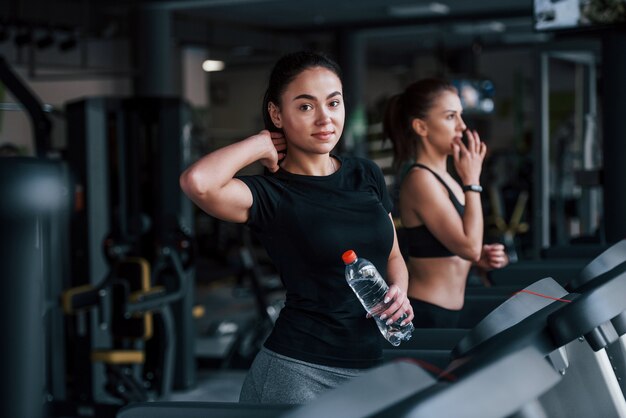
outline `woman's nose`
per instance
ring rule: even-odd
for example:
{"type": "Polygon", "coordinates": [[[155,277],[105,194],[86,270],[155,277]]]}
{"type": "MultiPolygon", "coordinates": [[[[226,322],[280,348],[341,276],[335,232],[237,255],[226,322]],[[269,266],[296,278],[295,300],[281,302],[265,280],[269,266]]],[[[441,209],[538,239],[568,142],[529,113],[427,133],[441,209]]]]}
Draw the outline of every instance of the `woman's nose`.
{"type": "Polygon", "coordinates": [[[459,115],[457,123],[457,127],[460,131],[464,131],[467,127],[464,122],[462,118],[459,115]]]}
{"type": "Polygon", "coordinates": [[[330,112],[326,109],[322,107],[318,109],[317,118],[316,122],[319,124],[325,124],[329,122],[331,118],[330,117],[330,112]]]}

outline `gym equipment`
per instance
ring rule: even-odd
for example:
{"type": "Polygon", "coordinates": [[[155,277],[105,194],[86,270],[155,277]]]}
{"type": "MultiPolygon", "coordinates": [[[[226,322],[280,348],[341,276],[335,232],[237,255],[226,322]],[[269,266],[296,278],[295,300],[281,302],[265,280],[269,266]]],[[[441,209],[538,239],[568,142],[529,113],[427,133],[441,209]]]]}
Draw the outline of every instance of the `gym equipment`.
{"type": "Polygon", "coordinates": [[[120,260],[114,264],[108,277],[100,284],[95,287],[88,285],[67,290],[62,297],[65,314],[72,315],[96,307],[101,326],[109,330],[113,338],[110,345],[95,347],[91,350],[90,359],[92,363],[100,363],[105,366],[106,382],[105,388],[108,394],[124,403],[151,400],[170,394],[172,383],[173,363],[175,356],[175,328],[171,310],[171,303],[180,299],[187,291],[189,285],[179,255],[173,250],[165,246],[162,250],[162,258],[157,260],[156,268],[151,273],[149,263],[144,259],[137,257],[130,257],[120,260]],[[158,343],[157,374],[146,366],[147,345],[154,335],[154,330],[157,325],[162,327],[158,343]],[[179,283],[175,291],[166,291],[165,286],[153,286],[152,284],[161,282],[160,274],[167,269],[174,271],[179,283]],[[155,313],[161,321],[154,321],[155,313]]]}
{"type": "Polygon", "coordinates": [[[392,348],[387,341],[382,341],[384,345],[383,353],[384,362],[400,359],[409,358],[436,374],[448,366],[451,360],[451,353],[458,342],[470,331],[467,329],[456,329],[450,328],[444,329],[432,328],[430,329],[416,328],[410,340],[403,343],[401,346],[392,348]]]}
{"type": "MultiPolygon", "coordinates": [[[[546,278],[523,290],[497,308],[475,327],[464,335],[461,330],[415,330],[424,333],[424,340],[416,339],[412,342],[412,347],[405,347],[405,351],[385,350],[386,359],[405,357],[413,358],[424,364],[442,369],[447,361],[471,354],[476,348],[488,343],[490,339],[500,334],[552,302],[565,297],[569,293],[552,279],[546,278]],[[463,336],[446,360],[446,351],[459,335],[463,336]],[[453,341],[441,342],[442,337],[447,337],[453,341]],[[415,346],[416,350],[406,350],[415,346]],[[431,343],[424,344],[425,339],[431,343]]],[[[610,368],[603,354],[593,355],[587,345],[576,342],[567,347],[571,357],[577,359],[576,363],[580,365],[581,356],[588,370],[584,373],[595,378],[592,391],[597,392],[596,398],[603,399],[607,405],[614,405],[614,413],[619,413],[623,400],[615,394],[615,376],[604,376],[610,368]],[[612,393],[607,399],[606,393],[612,393]]],[[[595,288],[604,280],[603,274],[626,262],[626,240],[616,244],[598,256],[580,272],[581,279],[573,279],[569,287],[584,293],[595,288]],[[586,288],[580,285],[583,281],[587,284],[586,288]]],[[[623,339],[616,341],[615,331],[611,334],[604,325],[601,332],[612,335],[603,345],[608,353],[617,377],[622,377],[624,373],[624,358],[623,339]]],[[[546,407],[554,413],[568,409],[568,407],[557,407],[558,390],[545,398],[552,398],[551,402],[546,401],[546,407]]],[[[595,403],[587,396],[581,396],[578,411],[583,411],[595,403]]],[[[623,313],[612,320],[616,329],[623,326],[623,313]]],[[[568,383],[576,380],[570,376],[580,373],[580,368],[576,368],[565,378],[568,383]]],[[[623,391],[623,381],[619,381],[623,391]]],[[[619,274],[613,270],[612,275],[619,274]]],[[[577,409],[569,406],[569,410],[577,409]]],[[[603,410],[596,407],[597,412],[603,410]]]]}
{"type": "MultiPolygon", "coordinates": [[[[319,416],[322,410],[327,415],[334,405],[363,405],[364,398],[371,402],[350,417],[484,417],[533,416],[571,416],[574,411],[593,414],[588,416],[626,416],[623,397],[615,394],[616,379],[603,369],[594,354],[590,354],[589,345],[578,340],[582,336],[599,346],[604,345],[601,331],[607,329],[607,323],[626,311],[626,262],[592,279],[582,295],[569,293],[550,278],[543,279],[524,291],[517,294],[485,319],[485,323],[475,333],[469,332],[455,350],[456,358],[445,371],[439,374],[437,384],[426,376],[423,385],[413,393],[402,392],[403,399],[392,405],[384,404],[388,394],[382,390],[380,399],[376,397],[377,378],[373,378],[375,369],[307,405],[288,411],[284,416],[301,418],[319,416]],[[505,311],[520,316],[502,321],[505,311]],[[357,384],[367,382],[367,386],[357,388],[357,384]],[[363,393],[364,387],[370,387],[369,391],[363,393]],[[585,395],[593,389],[593,396],[585,395]]],[[[203,412],[209,415],[210,407],[203,412]]]]}
{"type": "Polygon", "coordinates": [[[459,317],[459,321],[457,325],[459,328],[470,329],[474,327],[491,312],[515,293],[519,291],[519,287],[511,286],[482,287],[474,286],[468,286],[465,291],[464,304],[459,317]]]}
{"type": "MultiPolygon", "coordinates": [[[[584,250],[578,250],[580,254],[576,253],[570,258],[564,258],[564,254],[561,254],[561,258],[536,261],[523,261],[499,270],[490,271],[490,279],[493,283],[493,287],[484,287],[470,286],[466,287],[465,303],[460,316],[459,328],[472,328],[490,312],[523,287],[530,285],[539,278],[550,277],[570,290],[577,290],[571,285],[579,279],[579,274],[586,274],[589,279],[599,276],[599,272],[589,270],[592,264],[609,262],[601,260],[610,258],[608,252],[612,249],[613,258],[618,261],[626,261],[626,249],[616,244],[608,249],[604,246],[593,245],[584,247],[584,250]],[[601,250],[606,250],[601,255],[601,250]]],[[[570,247],[572,251],[581,246],[570,247]]]]}
{"type": "MultiPolygon", "coordinates": [[[[582,295],[571,303],[563,303],[562,307],[547,318],[550,338],[566,349],[556,357],[552,354],[551,362],[565,374],[564,381],[541,397],[542,408],[548,411],[548,416],[580,414],[578,416],[626,416],[626,406],[615,375],[603,349],[616,342],[617,336],[612,324],[620,325],[626,309],[623,294],[626,278],[626,254],[623,250],[625,244],[620,242],[599,256],[581,272],[581,276],[587,278],[586,286],[577,286],[582,295]],[[583,336],[588,345],[577,339],[583,336]],[[568,369],[568,362],[574,366],[568,369]],[[577,390],[582,393],[573,394],[577,390]]],[[[534,298],[520,293],[506,302],[489,315],[475,328],[462,338],[453,351],[453,358],[465,358],[486,344],[498,344],[503,335],[511,333],[518,325],[511,325],[515,318],[526,318],[525,312],[538,311],[531,316],[538,317],[541,305],[555,305],[571,296],[551,279],[543,279],[528,290],[539,296],[548,296],[554,298],[556,303],[544,297],[534,298]],[[527,299],[525,304],[519,303],[519,295],[527,299]],[[537,305],[532,307],[526,303],[537,305]]],[[[617,373],[623,373],[623,368],[614,367],[617,373]]],[[[624,358],[623,350],[615,349],[620,355],[624,358]]],[[[545,313],[540,317],[543,323],[546,319],[545,313]]]]}
{"type": "MultiPolygon", "coordinates": [[[[474,339],[475,343],[456,348],[457,359],[439,375],[439,382],[382,411],[360,415],[370,417],[493,417],[522,416],[527,417],[564,416],[626,416],[626,404],[620,393],[615,393],[616,378],[600,364],[597,356],[590,354],[589,346],[605,344],[602,338],[597,338],[607,326],[606,322],[626,311],[626,264],[622,264],[594,279],[592,286],[582,295],[568,293],[563,289],[563,297],[549,302],[535,313],[499,332],[503,325],[495,322],[494,335],[484,340],[474,339]],[[578,340],[583,334],[590,345],[578,340]]],[[[359,402],[359,394],[355,392],[344,393],[342,397],[344,402],[359,402]]],[[[524,304],[519,302],[507,303],[507,311],[519,310],[524,304]]],[[[542,284],[557,290],[557,283],[548,281],[542,284]]],[[[533,303],[529,295],[520,294],[528,303],[533,303]]],[[[291,414],[300,417],[313,416],[291,414]]],[[[302,412],[311,407],[304,406],[302,412]]]]}
{"type": "Polygon", "coordinates": [[[472,329],[416,329],[416,335],[403,347],[395,348],[384,344],[383,353],[385,360],[397,359],[405,357],[414,359],[425,366],[439,370],[445,369],[454,358],[465,355],[475,347],[495,336],[549,305],[553,301],[569,293],[551,278],[546,278],[514,293],[484,318],[472,329]],[[547,296],[545,298],[534,296],[539,294],[547,296]]]}
{"type": "Polygon", "coordinates": [[[255,310],[247,309],[244,315],[238,311],[236,316],[228,315],[219,317],[208,326],[204,332],[200,332],[196,344],[196,356],[200,364],[215,368],[248,369],[272,329],[284,301],[282,284],[273,266],[266,266],[254,250],[258,247],[253,243],[250,231],[242,225],[229,225],[235,237],[229,245],[231,260],[230,267],[237,280],[236,288],[232,291],[234,298],[245,297],[247,301],[252,296],[255,310]],[[276,295],[270,294],[279,290],[281,298],[277,300],[276,295]]]}
{"type": "MultiPolygon", "coordinates": [[[[599,335],[595,338],[602,338],[603,342],[595,345],[605,347],[611,367],[614,371],[620,386],[623,395],[626,397],[626,313],[622,313],[611,320],[611,326],[607,326],[603,331],[604,335],[599,335]]],[[[580,272],[579,276],[575,278],[568,284],[568,288],[572,291],[584,293],[586,288],[593,285],[593,279],[605,273],[626,262],[626,239],[623,239],[610,247],[592,261],[580,272]]]]}
{"type": "MultiPolygon", "coordinates": [[[[409,362],[393,362],[374,369],[327,393],[307,405],[293,407],[287,411],[266,405],[262,416],[293,418],[310,418],[324,416],[339,416],[348,418],[421,416],[428,417],[505,417],[524,407],[559,382],[561,376],[532,343],[535,339],[523,335],[507,344],[494,344],[483,354],[479,353],[448,375],[452,382],[436,381],[420,367],[409,362]],[[502,376],[512,372],[516,378],[502,382],[502,376]],[[461,372],[458,379],[453,373],[461,372]]],[[[239,412],[229,415],[221,415],[219,407],[213,404],[192,406],[180,403],[160,403],[167,408],[168,416],[199,416],[226,417],[237,416],[258,417],[246,404],[229,404],[239,412]],[[191,407],[194,414],[186,415],[191,407]]],[[[137,418],[148,417],[148,413],[157,415],[150,404],[128,406],[119,413],[118,418],[137,418]]]]}
{"type": "Polygon", "coordinates": [[[116,417],[121,418],[154,418],[180,416],[191,418],[199,417],[224,418],[247,417],[255,418],[294,417],[310,417],[339,416],[346,418],[360,417],[385,408],[430,385],[434,384],[435,380],[418,366],[409,362],[395,362],[378,367],[367,373],[354,379],[337,389],[322,395],[312,405],[301,408],[297,405],[271,405],[220,403],[172,402],[159,402],[155,404],[130,405],[122,409],[116,417]],[[359,404],[350,398],[353,393],[359,393],[359,404]]]}
{"type": "Polygon", "coordinates": [[[547,306],[540,311],[495,336],[468,355],[457,360],[441,373],[438,384],[428,388],[374,416],[415,417],[435,416],[440,417],[507,417],[522,410],[526,413],[536,407],[536,399],[557,385],[562,378],[561,374],[546,358],[546,345],[550,337],[546,333],[545,315],[559,308],[556,302],[547,306]]]}
{"type": "Polygon", "coordinates": [[[457,344],[452,352],[453,357],[459,357],[467,354],[490,338],[511,327],[557,300],[566,296],[569,293],[551,278],[545,278],[523,289],[512,296],[489,314],[475,327],[468,332],[457,344]]]}
{"type": "Polygon", "coordinates": [[[540,278],[551,277],[560,284],[564,286],[584,268],[590,262],[589,258],[566,259],[556,259],[526,260],[511,264],[501,269],[490,271],[490,279],[495,287],[504,286],[510,287],[515,286],[522,288],[531,284],[540,278]]]}
{"type": "Polygon", "coordinates": [[[27,112],[30,118],[34,139],[34,147],[36,154],[39,158],[45,158],[50,146],[50,135],[52,128],[52,124],[50,120],[43,110],[43,105],[39,99],[28,87],[25,83],[23,83],[11,68],[2,55],[0,55],[0,80],[13,95],[21,104],[27,112]]]}
{"type": "MultiPolygon", "coordinates": [[[[532,194],[531,198],[534,217],[532,222],[533,250],[535,256],[539,256],[542,251],[551,247],[567,245],[581,233],[603,242],[605,234],[610,242],[618,239],[610,236],[613,231],[624,231],[621,213],[615,220],[610,216],[622,203],[620,187],[615,188],[607,179],[621,177],[605,175],[604,186],[608,193],[601,195],[595,184],[577,184],[574,167],[582,168],[579,173],[588,175],[602,168],[612,170],[615,163],[622,165],[621,159],[612,160],[611,156],[622,155],[618,152],[606,153],[604,161],[600,162],[600,153],[593,148],[598,147],[609,149],[613,141],[605,139],[604,144],[599,145],[599,136],[595,134],[597,107],[597,56],[589,46],[579,44],[571,48],[555,49],[549,47],[539,52],[536,60],[537,78],[537,90],[534,95],[538,121],[534,124],[532,194]],[[568,68],[570,73],[580,74],[580,82],[573,84],[571,90],[580,105],[575,107],[568,122],[559,127],[550,125],[550,96],[553,73],[549,70],[556,62],[560,68],[568,68]],[[580,222],[579,231],[571,229],[569,222],[571,214],[580,222]],[[584,131],[583,136],[571,135],[579,121],[584,131]],[[573,214],[569,206],[575,202],[573,214]]],[[[614,135],[617,129],[608,130],[614,135]]],[[[606,126],[612,126],[606,118],[606,126]]]]}
{"type": "Polygon", "coordinates": [[[195,384],[194,333],[192,316],[194,267],[191,222],[191,205],[178,186],[178,175],[189,162],[188,109],[181,100],[174,98],[90,98],[67,104],[68,136],[67,158],[71,173],[70,186],[73,210],[71,214],[70,243],[66,254],[71,263],[63,298],[68,339],[66,369],[61,373],[68,376],[65,395],[53,400],[49,406],[52,416],[111,416],[125,403],[165,396],[173,389],[187,388],[195,384]]]}
{"type": "Polygon", "coordinates": [[[35,154],[40,158],[3,157],[0,166],[0,253],[2,257],[0,268],[3,286],[2,295],[8,299],[2,301],[3,334],[2,369],[9,380],[3,386],[0,415],[37,417],[41,415],[44,402],[65,397],[65,383],[64,332],[62,316],[56,299],[64,284],[67,266],[61,260],[65,257],[63,242],[66,233],[68,205],[68,191],[66,187],[66,169],[61,162],[41,159],[49,153],[51,124],[40,100],[14,72],[4,58],[0,55],[0,81],[12,94],[29,116],[32,128],[35,154]]]}
{"type": "Polygon", "coordinates": [[[501,237],[506,248],[510,263],[515,263],[519,261],[515,240],[516,235],[520,233],[524,233],[528,231],[528,224],[522,221],[523,214],[526,209],[528,198],[528,191],[524,190],[520,191],[518,196],[508,224],[504,219],[504,213],[502,201],[502,193],[494,186],[489,187],[489,198],[491,205],[493,214],[491,218],[497,234],[501,237]]]}
{"type": "Polygon", "coordinates": [[[57,336],[56,303],[50,296],[53,291],[51,281],[59,272],[53,261],[57,250],[55,246],[63,211],[67,205],[67,192],[63,183],[63,168],[59,163],[32,158],[12,157],[0,159],[0,280],[2,300],[0,307],[2,346],[0,365],[5,380],[2,385],[0,403],[0,417],[30,417],[37,418],[43,415],[45,397],[59,392],[57,370],[56,356],[63,353],[54,353],[46,348],[48,343],[57,336]]]}
{"type": "MultiPolygon", "coordinates": [[[[460,315],[459,328],[472,328],[489,313],[520,289],[530,285],[540,278],[549,277],[572,291],[571,282],[577,279],[582,270],[588,267],[589,260],[601,259],[599,253],[607,247],[595,246],[586,248],[582,255],[570,258],[547,259],[537,261],[533,260],[521,261],[498,270],[491,271],[489,275],[492,287],[467,286],[465,294],[465,303],[460,315]]],[[[600,274],[595,273],[589,277],[595,277],[600,274]]],[[[615,248],[615,254],[621,251],[615,248]]],[[[626,256],[622,255],[622,259],[626,259],[626,256]]]]}
{"type": "Polygon", "coordinates": [[[169,402],[158,401],[154,402],[128,405],[120,410],[116,417],[121,418],[208,418],[276,418],[281,416],[287,411],[293,408],[293,405],[278,405],[246,404],[219,402],[169,402]]]}
{"type": "MultiPolygon", "coordinates": [[[[459,341],[453,354],[458,356],[469,351],[472,347],[525,318],[550,302],[550,298],[561,298],[566,295],[567,291],[551,278],[546,278],[534,283],[523,290],[515,292],[516,296],[510,298],[488,315],[459,341]],[[544,297],[529,297],[519,293],[540,295],[544,297]],[[520,296],[524,296],[525,303],[520,305],[520,296]]],[[[626,240],[622,240],[597,256],[569,280],[568,289],[573,292],[582,293],[597,286],[595,280],[620,265],[626,263],[626,240]]],[[[445,330],[439,330],[439,336],[448,335],[454,339],[455,334],[445,330]]],[[[621,330],[622,316],[615,320],[621,330]]],[[[439,346],[444,348],[450,345],[445,342],[439,346]]],[[[432,342],[428,349],[439,345],[432,342]]],[[[505,293],[511,292],[511,288],[506,288],[505,293]]],[[[419,344],[417,339],[414,344],[419,344]]]]}
{"type": "MultiPolygon", "coordinates": [[[[610,344],[616,342],[618,337],[612,322],[623,318],[626,313],[626,298],[623,297],[626,291],[626,263],[623,263],[588,282],[583,292],[573,303],[567,304],[548,318],[548,323],[552,339],[558,344],[573,338],[584,338],[585,345],[577,340],[567,347],[574,374],[565,374],[563,385],[554,389],[564,394],[569,386],[578,389],[585,387],[585,391],[577,394],[575,399],[568,399],[565,405],[563,401],[564,395],[558,396],[560,402],[557,408],[552,407],[552,414],[557,410],[569,415],[578,414],[590,416],[613,416],[626,417],[626,402],[615,373],[610,363],[606,348],[610,344]],[[585,363],[577,364],[577,359],[584,359],[585,363]]],[[[549,402],[546,409],[550,412],[549,402]]]]}
{"type": "Polygon", "coordinates": [[[568,284],[568,287],[573,290],[577,290],[584,289],[585,285],[592,282],[597,277],[605,273],[623,263],[626,262],[626,239],[623,239],[607,249],[595,258],[583,268],[578,276],[573,278],[568,284]]]}

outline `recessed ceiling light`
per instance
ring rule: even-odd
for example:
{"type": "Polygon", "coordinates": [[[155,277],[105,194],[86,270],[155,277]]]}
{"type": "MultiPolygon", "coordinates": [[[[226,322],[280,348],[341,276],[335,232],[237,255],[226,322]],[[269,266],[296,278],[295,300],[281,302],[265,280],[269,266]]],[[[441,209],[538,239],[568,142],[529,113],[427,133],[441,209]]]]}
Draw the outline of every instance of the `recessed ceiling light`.
{"type": "Polygon", "coordinates": [[[487,22],[483,22],[468,24],[458,24],[453,27],[454,32],[458,34],[467,35],[481,34],[498,33],[503,33],[506,29],[506,25],[499,21],[491,21],[487,22]]]}
{"type": "Polygon", "coordinates": [[[400,5],[389,7],[388,11],[389,15],[396,17],[410,17],[421,16],[444,15],[448,14],[450,11],[450,7],[445,4],[437,2],[433,2],[426,4],[400,5]]]}
{"type": "Polygon", "coordinates": [[[206,72],[212,72],[221,71],[225,68],[225,64],[223,61],[215,60],[205,60],[202,64],[202,69],[206,72]]]}

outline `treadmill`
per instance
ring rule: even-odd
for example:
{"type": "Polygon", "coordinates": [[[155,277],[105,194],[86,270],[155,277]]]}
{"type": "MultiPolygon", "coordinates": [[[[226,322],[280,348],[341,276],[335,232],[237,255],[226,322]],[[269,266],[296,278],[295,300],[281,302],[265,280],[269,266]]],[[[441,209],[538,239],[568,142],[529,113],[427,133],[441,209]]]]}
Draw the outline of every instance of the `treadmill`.
{"type": "Polygon", "coordinates": [[[454,359],[446,369],[434,377],[410,360],[388,363],[363,375],[303,406],[162,402],[149,405],[131,405],[121,411],[117,418],[161,417],[177,415],[174,411],[189,417],[210,416],[214,418],[229,417],[274,417],[301,418],[325,416],[359,417],[504,417],[515,416],[524,417],[573,416],[587,408],[593,411],[591,416],[626,417],[626,407],[621,392],[615,390],[617,378],[602,367],[602,354],[596,354],[615,341],[614,337],[603,338],[615,321],[620,326],[626,306],[626,264],[600,262],[606,252],[589,264],[597,267],[586,269],[589,278],[581,288],[584,294],[570,293],[549,277],[538,281],[510,298],[465,335],[451,353],[454,359]]]}
{"type": "MultiPolygon", "coordinates": [[[[598,354],[610,339],[598,337],[606,334],[607,323],[626,312],[626,262],[593,279],[585,294],[565,293],[528,317],[484,340],[470,333],[464,343],[455,349],[455,358],[447,369],[439,375],[436,383],[428,385],[390,407],[377,407],[348,417],[360,418],[477,417],[485,418],[574,416],[626,417],[626,404],[616,384],[616,376],[601,367],[598,354]]],[[[318,400],[287,412],[285,418],[311,418],[317,416],[339,416],[331,412],[336,403],[361,405],[364,397],[359,387],[345,385],[321,396],[318,400]]],[[[371,403],[379,381],[369,378],[370,391],[366,394],[371,403]]],[[[367,379],[368,374],[361,377],[367,379]]]]}

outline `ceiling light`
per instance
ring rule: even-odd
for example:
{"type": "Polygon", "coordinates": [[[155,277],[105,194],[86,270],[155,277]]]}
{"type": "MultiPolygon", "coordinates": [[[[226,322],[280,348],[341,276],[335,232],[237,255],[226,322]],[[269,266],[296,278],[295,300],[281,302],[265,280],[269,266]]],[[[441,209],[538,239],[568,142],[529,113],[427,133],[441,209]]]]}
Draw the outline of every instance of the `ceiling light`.
{"type": "Polygon", "coordinates": [[[508,44],[529,43],[541,43],[548,42],[551,38],[551,34],[545,33],[534,33],[507,33],[503,35],[502,40],[503,42],[508,44]]]}
{"type": "Polygon", "coordinates": [[[202,64],[202,69],[206,72],[211,72],[222,71],[225,67],[225,65],[223,61],[215,60],[205,60],[202,64]]]}
{"type": "Polygon", "coordinates": [[[444,15],[448,14],[450,11],[450,7],[445,4],[437,2],[432,2],[428,4],[405,5],[391,6],[388,10],[389,15],[396,17],[412,17],[421,16],[444,15]]]}
{"type": "Polygon", "coordinates": [[[454,32],[458,34],[465,35],[487,34],[492,33],[503,33],[506,29],[506,25],[499,21],[493,21],[489,22],[485,22],[469,24],[458,24],[453,27],[454,32]]]}

